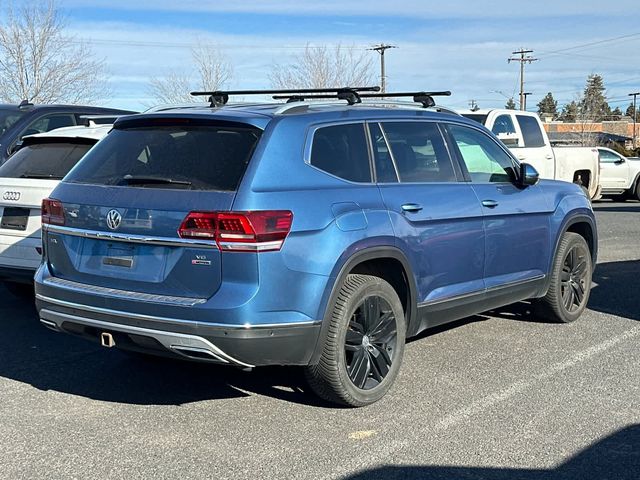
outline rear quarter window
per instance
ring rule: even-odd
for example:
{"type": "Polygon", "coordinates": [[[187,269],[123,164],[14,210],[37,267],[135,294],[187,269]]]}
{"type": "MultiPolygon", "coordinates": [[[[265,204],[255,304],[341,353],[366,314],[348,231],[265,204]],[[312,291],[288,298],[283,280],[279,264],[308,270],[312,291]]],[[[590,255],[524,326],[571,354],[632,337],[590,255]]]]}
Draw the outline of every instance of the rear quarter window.
{"type": "Polygon", "coordinates": [[[56,179],[62,179],[90,149],[96,143],[88,139],[86,143],[53,143],[33,144],[24,147],[10,157],[8,161],[0,167],[0,177],[13,178],[56,179]]]}
{"type": "Polygon", "coordinates": [[[318,128],[315,132],[312,143],[310,161],[311,165],[335,176],[353,182],[372,182],[367,142],[364,123],[350,124],[336,125],[318,128]]]}
{"type": "Polygon", "coordinates": [[[237,189],[262,132],[260,129],[251,126],[203,125],[179,125],[143,126],[133,128],[115,129],[102,140],[68,176],[64,181],[102,185],[206,190],[233,191],[237,189]]]}

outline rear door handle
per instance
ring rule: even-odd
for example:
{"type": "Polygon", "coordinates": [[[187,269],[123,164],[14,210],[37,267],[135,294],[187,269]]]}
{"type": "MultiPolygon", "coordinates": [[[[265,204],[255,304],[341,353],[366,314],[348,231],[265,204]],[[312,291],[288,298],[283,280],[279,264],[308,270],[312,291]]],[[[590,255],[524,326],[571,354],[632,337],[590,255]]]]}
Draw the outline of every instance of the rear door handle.
{"type": "Polygon", "coordinates": [[[421,205],[413,203],[406,203],[408,204],[403,204],[401,207],[404,212],[411,212],[413,213],[421,211],[423,208],[421,205]]]}
{"type": "Polygon", "coordinates": [[[483,200],[482,203],[483,206],[489,208],[494,208],[498,206],[498,202],[497,202],[493,200],[483,200]]]}

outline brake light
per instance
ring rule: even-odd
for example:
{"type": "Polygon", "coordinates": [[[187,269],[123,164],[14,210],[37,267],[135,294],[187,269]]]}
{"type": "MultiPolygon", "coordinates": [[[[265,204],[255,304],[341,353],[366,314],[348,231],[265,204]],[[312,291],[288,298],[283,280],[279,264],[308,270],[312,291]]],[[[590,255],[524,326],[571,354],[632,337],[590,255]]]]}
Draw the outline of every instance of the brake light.
{"type": "Polygon", "coordinates": [[[65,225],[65,218],[63,204],[59,201],[51,198],[47,198],[42,201],[41,210],[41,218],[42,224],[61,225],[65,225]]]}
{"type": "Polygon", "coordinates": [[[291,228],[293,215],[291,211],[272,211],[224,212],[190,212],[183,221],[178,231],[180,238],[207,239],[214,239],[221,250],[233,251],[254,252],[275,251],[280,250],[291,228]]]}

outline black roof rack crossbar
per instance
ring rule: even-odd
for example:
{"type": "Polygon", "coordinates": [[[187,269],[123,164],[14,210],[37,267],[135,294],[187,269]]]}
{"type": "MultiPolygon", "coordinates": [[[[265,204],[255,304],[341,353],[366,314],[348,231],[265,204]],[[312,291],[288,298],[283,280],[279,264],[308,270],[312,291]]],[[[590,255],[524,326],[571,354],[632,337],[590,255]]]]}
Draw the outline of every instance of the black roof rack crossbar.
{"type": "Polygon", "coordinates": [[[300,101],[315,95],[313,94],[325,94],[324,98],[336,98],[345,99],[351,103],[359,103],[359,92],[380,92],[380,86],[373,86],[369,87],[353,87],[331,88],[299,89],[282,89],[260,90],[199,91],[189,93],[193,96],[208,96],[211,106],[222,106],[227,103],[230,95],[281,95],[277,98],[286,98],[293,101],[300,101]]]}
{"type": "Polygon", "coordinates": [[[422,104],[425,109],[436,105],[435,100],[431,97],[438,96],[451,96],[451,91],[421,91],[419,92],[401,92],[379,93],[372,94],[366,93],[359,96],[362,98],[382,98],[405,97],[413,97],[414,102],[422,104]]]}
{"type": "Polygon", "coordinates": [[[294,95],[274,95],[272,99],[286,99],[288,103],[306,101],[304,100],[325,99],[333,99],[346,100],[350,106],[361,102],[361,95],[359,92],[349,89],[342,89],[333,94],[320,94],[302,95],[298,94],[294,95]]]}

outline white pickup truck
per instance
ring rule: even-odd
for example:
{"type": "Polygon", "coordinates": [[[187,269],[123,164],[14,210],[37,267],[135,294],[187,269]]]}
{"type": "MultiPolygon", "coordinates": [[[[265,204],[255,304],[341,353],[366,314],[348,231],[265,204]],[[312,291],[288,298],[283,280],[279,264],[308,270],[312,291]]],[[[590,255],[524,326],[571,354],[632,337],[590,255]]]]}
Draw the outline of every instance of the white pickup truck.
{"type": "Polygon", "coordinates": [[[600,155],[602,192],[603,196],[614,196],[621,200],[633,199],[640,200],[640,158],[636,157],[628,158],[608,148],[602,147],[597,147],[600,155]]]}
{"type": "Polygon", "coordinates": [[[541,178],[561,180],[581,185],[591,200],[600,197],[600,170],[598,150],[594,147],[551,147],[548,137],[537,114],[530,112],[502,109],[488,109],[473,111],[462,111],[458,113],[482,124],[494,133],[516,156],[520,160],[530,164],[538,170],[541,178]]]}

